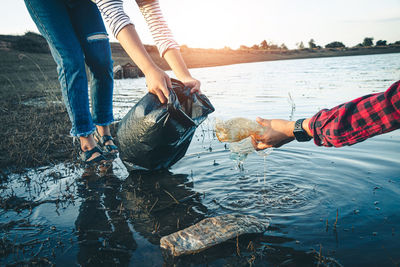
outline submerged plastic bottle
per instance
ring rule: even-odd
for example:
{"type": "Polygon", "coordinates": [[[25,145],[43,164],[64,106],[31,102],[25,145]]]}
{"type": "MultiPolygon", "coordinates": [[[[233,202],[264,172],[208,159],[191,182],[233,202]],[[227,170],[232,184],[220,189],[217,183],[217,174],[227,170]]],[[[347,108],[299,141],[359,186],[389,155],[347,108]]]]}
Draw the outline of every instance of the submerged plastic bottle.
{"type": "Polygon", "coordinates": [[[238,117],[240,118],[235,118],[224,121],[217,119],[215,127],[216,131],[216,135],[219,141],[224,142],[237,142],[249,137],[251,135],[256,134],[260,135],[264,133],[264,128],[256,122],[249,119],[238,117]]]}

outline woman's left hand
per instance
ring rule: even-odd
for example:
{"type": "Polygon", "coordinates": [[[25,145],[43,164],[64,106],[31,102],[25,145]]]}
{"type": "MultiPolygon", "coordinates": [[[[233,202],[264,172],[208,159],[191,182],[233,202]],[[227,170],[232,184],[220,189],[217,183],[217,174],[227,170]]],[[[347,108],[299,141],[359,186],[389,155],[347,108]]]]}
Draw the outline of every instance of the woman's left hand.
{"type": "Polygon", "coordinates": [[[191,77],[188,77],[180,79],[182,83],[190,88],[191,88],[191,93],[198,92],[196,93],[202,94],[201,90],[200,89],[200,85],[201,85],[200,81],[190,76],[191,77]]]}
{"type": "Polygon", "coordinates": [[[180,50],[176,49],[169,49],[165,52],[164,57],[178,79],[179,80],[186,86],[187,86],[191,89],[191,93],[193,93],[197,92],[198,94],[202,94],[201,90],[200,89],[200,81],[192,77],[184,61],[180,52],[180,50]]]}

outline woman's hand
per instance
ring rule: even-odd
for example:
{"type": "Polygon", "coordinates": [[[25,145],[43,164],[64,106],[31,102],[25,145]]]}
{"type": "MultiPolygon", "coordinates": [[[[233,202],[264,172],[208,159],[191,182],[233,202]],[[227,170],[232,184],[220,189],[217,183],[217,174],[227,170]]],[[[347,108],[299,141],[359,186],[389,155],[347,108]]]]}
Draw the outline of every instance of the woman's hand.
{"type": "Polygon", "coordinates": [[[202,94],[201,90],[200,89],[200,85],[201,85],[200,81],[190,76],[189,77],[183,78],[181,80],[182,83],[186,86],[190,88],[191,88],[191,93],[195,93],[196,92],[200,94],[202,94]]]}
{"type": "Polygon", "coordinates": [[[149,92],[155,94],[159,99],[161,103],[166,103],[169,95],[168,87],[172,87],[172,85],[169,76],[156,65],[145,49],[133,25],[129,24],[121,29],[117,36],[116,36],[125,50],[138,67],[142,70],[145,75],[147,85],[149,92]]]}
{"type": "Polygon", "coordinates": [[[165,52],[164,57],[176,76],[182,83],[191,88],[191,93],[198,92],[199,94],[203,94],[200,90],[200,81],[197,80],[192,77],[185,63],[179,50],[175,49],[169,49],[165,52]]]}
{"type": "Polygon", "coordinates": [[[169,95],[169,89],[167,88],[172,88],[172,86],[171,81],[169,77],[164,71],[157,67],[155,68],[154,68],[150,71],[146,73],[145,74],[147,86],[149,92],[157,96],[160,102],[164,104],[167,103],[169,95]]]}

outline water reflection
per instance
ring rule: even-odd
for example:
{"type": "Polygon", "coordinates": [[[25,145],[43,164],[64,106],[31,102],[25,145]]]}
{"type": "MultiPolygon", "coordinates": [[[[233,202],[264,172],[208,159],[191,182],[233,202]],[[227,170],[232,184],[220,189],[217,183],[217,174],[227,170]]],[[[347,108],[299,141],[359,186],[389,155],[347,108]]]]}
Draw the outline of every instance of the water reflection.
{"type": "MultiPolygon", "coordinates": [[[[158,172],[132,171],[124,181],[120,180],[113,172],[111,167],[100,175],[85,173],[77,191],[78,196],[83,199],[79,210],[79,214],[75,222],[76,231],[79,246],[78,263],[87,266],[112,265],[116,264],[129,265],[133,252],[139,247],[134,238],[134,232],[139,234],[152,244],[158,247],[160,238],[164,236],[194,224],[203,219],[208,210],[201,203],[201,195],[192,190],[193,185],[188,179],[187,175],[179,174],[173,174],[165,170],[158,172]]],[[[157,250],[152,253],[158,254],[157,250]]]]}
{"type": "MultiPolygon", "coordinates": [[[[33,189],[21,180],[8,181],[7,188],[14,188],[17,195],[9,198],[7,209],[18,208],[21,216],[27,219],[12,220],[12,211],[2,211],[3,222],[0,226],[5,232],[1,237],[0,249],[5,249],[0,257],[6,263],[31,264],[38,262],[44,264],[95,266],[133,265],[142,266],[187,266],[193,264],[206,264],[210,266],[247,266],[251,264],[258,266],[272,265],[295,261],[298,266],[308,266],[319,262],[318,253],[289,247],[296,241],[292,238],[281,235],[286,231],[284,225],[273,225],[265,235],[249,235],[234,239],[197,254],[174,258],[162,254],[159,248],[159,241],[161,237],[192,225],[213,213],[204,205],[205,195],[193,189],[195,179],[189,174],[175,174],[168,171],[151,172],[139,171],[131,171],[126,179],[120,179],[125,174],[119,166],[120,162],[114,162],[113,166],[106,169],[99,173],[76,170],[63,171],[61,165],[57,167],[59,175],[53,175],[50,168],[44,171],[30,171],[31,184],[41,184],[42,190],[33,189]],[[31,212],[23,210],[29,207],[14,199],[24,199],[28,192],[32,193],[29,202],[33,208],[31,212]],[[21,260],[17,247],[28,251],[21,260]],[[17,237],[22,228],[29,235],[17,237]],[[52,201],[56,195],[69,196],[52,201]],[[43,190],[47,196],[39,198],[38,195],[43,195],[43,190]],[[57,177],[48,180],[49,175],[57,177]]],[[[227,201],[222,198],[214,201],[219,205],[227,201]]],[[[235,200],[241,208],[242,202],[235,200]]],[[[244,197],[243,202],[249,202],[244,197]]]]}
{"type": "Polygon", "coordinates": [[[100,175],[83,176],[84,183],[80,183],[77,190],[77,194],[82,200],[79,210],[79,214],[75,222],[76,232],[78,239],[79,252],[77,256],[78,263],[83,266],[109,266],[119,264],[124,266],[128,265],[133,251],[137,248],[137,244],[133,238],[132,233],[126,221],[118,194],[122,182],[112,172],[112,168],[109,168],[106,174],[100,175]]]}
{"type": "Polygon", "coordinates": [[[185,228],[198,222],[210,214],[202,202],[204,196],[193,190],[193,179],[185,174],[174,174],[166,170],[157,172],[137,171],[131,171],[125,180],[120,180],[113,172],[111,167],[104,172],[98,175],[90,175],[84,174],[77,189],[78,196],[82,199],[75,225],[78,246],[77,261],[81,266],[102,266],[119,265],[126,266],[134,264],[135,253],[145,254],[147,258],[157,259],[151,263],[141,260],[140,266],[151,266],[155,263],[170,266],[187,266],[191,264],[206,264],[210,266],[219,266],[223,264],[227,266],[240,266],[289,263],[296,262],[298,266],[305,266],[315,264],[318,260],[317,252],[306,252],[285,246],[285,243],[293,243],[294,239],[281,236],[282,228],[273,225],[265,235],[247,235],[229,241],[200,253],[176,258],[172,258],[166,254],[160,256],[159,243],[161,237],[185,228]],[[143,240],[136,241],[135,236],[145,239],[154,246],[143,248],[143,240]]]}
{"type": "Polygon", "coordinates": [[[205,206],[201,204],[201,195],[192,190],[193,185],[185,174],[174,174],[167,171],[155,172],[133,171],[123,183],[120,195],[122,201],[122,205],[136,231],[149,240],[152,244],[159,245],[159,241],[161,237],[185,228],[198,222],[207,214],[207,210],[205,206]]]}

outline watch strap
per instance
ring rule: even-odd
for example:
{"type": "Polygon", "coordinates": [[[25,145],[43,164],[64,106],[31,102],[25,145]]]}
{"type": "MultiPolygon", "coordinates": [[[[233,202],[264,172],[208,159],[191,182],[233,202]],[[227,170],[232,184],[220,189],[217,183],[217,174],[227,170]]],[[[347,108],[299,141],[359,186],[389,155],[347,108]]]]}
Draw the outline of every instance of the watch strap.
{"type": "Polygon", "coordinates": [[[309,136],[302,126],[303,122],[306,119],[304,118],[296,121],[295,124],[293,132],[294,135],[296,140],[300,142],[304,142],[309,141],[313,138],[309,136]]]}

